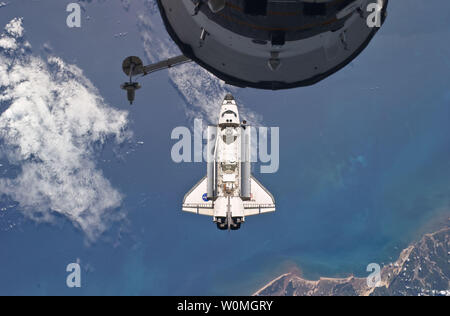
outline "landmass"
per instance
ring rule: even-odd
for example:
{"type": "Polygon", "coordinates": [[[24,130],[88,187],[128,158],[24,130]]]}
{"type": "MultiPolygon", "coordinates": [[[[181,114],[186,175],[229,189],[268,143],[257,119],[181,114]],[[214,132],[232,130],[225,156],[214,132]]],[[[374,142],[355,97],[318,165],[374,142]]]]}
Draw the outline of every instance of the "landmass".
{"type": "Polygon", "coordinates": [[[346,278],[321,278],[316,281],[306,280],[294,272],[283,274],[256,292],[254,296],[450,296],[450,254],[449,250],[450,242],[450,217],[445,227],[433,233],[424,235],[419,241],[412,244],[402,251],[397,261],[384,266],[381,270],[381,281],[378,286],[370,288],[367,284],[367,279],[350,276],[346,278]]]}

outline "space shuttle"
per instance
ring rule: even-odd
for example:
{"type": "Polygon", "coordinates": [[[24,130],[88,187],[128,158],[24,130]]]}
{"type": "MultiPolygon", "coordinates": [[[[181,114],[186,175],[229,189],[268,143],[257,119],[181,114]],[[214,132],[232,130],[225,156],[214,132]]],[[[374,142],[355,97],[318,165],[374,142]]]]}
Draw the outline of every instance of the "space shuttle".
{"type": "Polygon", "coordinates": [[[208,126],[207,135],[207,174],[185,195],[182,206],[183,211],[200,215],[211,216],[220,230],[238,230],[245,221],[246,217],[275,211],[275,201],[273,196],[256,178],[251,175],[251,129],[245,121],[241,122],[236,102],[232,95],[228,94],[225,98],[221,107],[217,126],[208,126]]]}

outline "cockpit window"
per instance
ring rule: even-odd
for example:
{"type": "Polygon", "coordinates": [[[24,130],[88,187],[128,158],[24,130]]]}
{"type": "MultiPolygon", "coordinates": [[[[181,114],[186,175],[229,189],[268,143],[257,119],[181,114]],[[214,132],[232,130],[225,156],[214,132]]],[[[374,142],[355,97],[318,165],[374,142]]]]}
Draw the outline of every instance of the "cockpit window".
{"type": "Polygon", "coordinates": [[[226,111],[222,114],[222,118],[223,117],[227,114],[232,114],[236,117],[237,117],[236,113],[230,110],[226,111]]]}

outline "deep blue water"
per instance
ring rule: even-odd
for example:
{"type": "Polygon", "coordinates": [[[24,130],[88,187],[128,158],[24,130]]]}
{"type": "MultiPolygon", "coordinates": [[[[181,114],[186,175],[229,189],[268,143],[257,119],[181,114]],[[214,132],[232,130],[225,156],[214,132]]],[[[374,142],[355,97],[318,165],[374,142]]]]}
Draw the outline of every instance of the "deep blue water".
{"type": "MultiPolygon", "coordinates": [[[[188,295],[201,294],[249,294],[274,277],[297,264],[307,277],[365,274],[365,267],[372,262],[384,263],[395,259],[402,248],[415,239],[424,226],[435,218],[449,213],[450,189],[450,43],[450,2],[434,0],[432,6],[421,1],[407,1],[391,1],[387,23],[366,51],[344,70],[313,87],[279,92],[271,92],[248,89],[238,91],[237,96],[252,110],[262,115],[264,125],[281,127],[280,170],[277,174],[255,175],[276,197],[278,210],[275,214],[249,218],[242,230],[231,233],[218,231],[208,218],[180,213],[181,198],[206,172],[203,164],[174,164],[170,159],[170,133],[174,127],[193,125],[185,115],[183,101],[169,83],[165,71],[145,80],[137,102],[130,110],[131,127],[136,141],[145,141],[133,154],[117,157],[117,149],[106,147],[101,157],[112,158],[112,162],[98,163],[105,175],[125,196],[123,207],[128,213],[127,220],[114,226],[109,233],[95,244],[86,245],[83,234],[62,217],[55,225],[38,225],[20,218],[19,214],[7,214],[19,223],[16,228],[0,232],[0,294],[114,294],[127,295],[150,294],[188,295]],[[65,266],[78,258],[83,268],[83,288],[76,290],[66,288],[65,266]]],[[[120,70],[121,59],[131,54],[143,55],[133,17],[141,6],[139,0],[128,14],[114,2],[89,4],[89,14],[95,19],[78,31],[55,26],[56,20],[65,20],[64,3],[47,0],[31,4],[18,1],[0,10],[0,25],[5,25],[12,17],[25,16],[24,25],[35,54],[44,54],[39,48],[45,41],[50,43],[55,54],[82,68],[111,106],[127,109],[123,93],[117,87],[124,79],[120,70]],[[125,29],[131,33],[119,41],[111,36],[125,29]],[[50,18],[42,19],[44,11],[50,18]]]]}

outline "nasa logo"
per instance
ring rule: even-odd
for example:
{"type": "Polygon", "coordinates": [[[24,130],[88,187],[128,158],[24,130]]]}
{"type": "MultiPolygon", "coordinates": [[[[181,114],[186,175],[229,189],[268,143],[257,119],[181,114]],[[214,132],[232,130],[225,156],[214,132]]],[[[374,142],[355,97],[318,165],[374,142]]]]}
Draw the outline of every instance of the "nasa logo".
{"type": "Polygon", "coordinates": [[[204,200],[202,201],[208,202],[208,200],[207,193],[203,194],[202,199],[204,200]]]}

